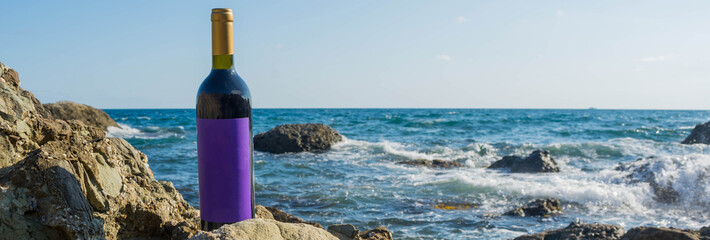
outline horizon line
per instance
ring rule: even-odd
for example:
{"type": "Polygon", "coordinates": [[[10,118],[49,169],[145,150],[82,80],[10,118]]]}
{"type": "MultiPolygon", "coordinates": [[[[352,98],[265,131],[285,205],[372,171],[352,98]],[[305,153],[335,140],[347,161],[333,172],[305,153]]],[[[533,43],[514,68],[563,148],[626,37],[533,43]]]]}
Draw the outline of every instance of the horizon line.
{"type": "MultiPolygon", "coordinates": [[[[647,111],[710,111],[710,109],[664,109],[642,108],[593,108],[595,107],[587,108],[500,108],[472,107],[474,108],[456,107],[449,108],[443,107],[442,108],[436,107],[260,107],[251,109],[277,110],[281,109],[285,110],[292,109],[310,109],[317,110],[321,109],[325,110],[332,109],[347,109],[356,110],[379,109],[400,109],[405,110],[410,109],[414,110],[419,109],[425,110],[448,109],[457,110],[455,109],[464,110],[591,110],[589,111],[598,110],[614,110],[647,111]]],[[[104,110],[194,110],[197,108],[98,108],[104,110]]]]}

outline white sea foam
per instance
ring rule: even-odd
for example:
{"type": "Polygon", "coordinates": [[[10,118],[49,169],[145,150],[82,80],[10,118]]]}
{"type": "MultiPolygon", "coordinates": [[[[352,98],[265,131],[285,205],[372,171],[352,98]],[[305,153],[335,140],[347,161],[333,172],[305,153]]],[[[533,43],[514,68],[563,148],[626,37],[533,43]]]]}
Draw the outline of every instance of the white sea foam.
{"type": "Polygon", "coordinates": [[[151,120],[151,118],[146,116],[140,116],[138,117],[137,118],[137,119],[144,120],[151,120]]]}
{"type": "Polygon", "coordinates": [[[353,153],[360,155],[365,155],[366,160],[370,156],[392,159],[426,159],[430,160],[437,159],[461,161],[470,166],[487,166],[492,162],[499,158],[494,147],[485,143],[473,143],[461,148],[455,149],[444,146],[434,146],[426,151],[417,150],[412,146],[401,143],[389,141],[372,142],[350,139],[344,137],[343,141],[333,146],[332,150],[336,152],[353,153]]]}
{"type": "MultiPolygon", "coordinates": [[[[128,139],[132,138],[145,139],[154,139],[172,137],[181,135],[175,132],[165,131],[164,132],[162,128],[153,126],[146,127],[146,131],[134,128],[128,125],[119,123],[120,128],[118,127],[109,126],[107,130],[107,137],[123,138],[128,139]]],[[[184,132],[184,128],[178,127],[182,133],[184,132]]],[[[183,136],[179,136],[182,138],[183,136]]]]}
{"type": "Polygon", "coordinates": [[[400,173],[396,175],[400,183],[428,189],[441,189],[445,192],[454,192],[462,196],[486,195],[479,201],[484,212],[504,212],[522,202],[535,198],[557,198],[573,207],[566,210],[592,220],[632,226],[644,225],[700,227],[708,224],[710,204],[710,157],[707,146],[689,146],[626,138],[620,138],[602,142],[580,143],[569,143],[542,145],[525,144],[516,146],[506,145],[506,154],[528,155],[532,149],[550,149],[559,155],[554,155],[562,171],[558,173],[540,174],[511,174],[484,168],[501,157],[500,150],[487,143],[473,143],[461,148],[452,148],[444,146],[428,146],[425,151],[422,147],[387,141],[371,142],[348,139],[334,146],[330,154],[336,154],[338,159],[349,159],[355,161],[366,161],[374,159],[382,159],[375,167],[384,167],[400,173]],[[607,158],[618,158],[622,156],[636,158],[658,156],[642,160],[638,164],[649,163],[649,168],[657,177],[658,181],[679,192],[681,199],[679,204],[660,203],[649,183],[628,178],[629,172],[613,169],[616,165],[609,162],[607,158]],[[415,159],[419,158],[430,159],[463,160],[470,167],[448,170],[404,167],[395,163],[398,158],[415,159]],[[603,162],[606,169],[599,171],[583,171],[576,161],[603,162]]]}

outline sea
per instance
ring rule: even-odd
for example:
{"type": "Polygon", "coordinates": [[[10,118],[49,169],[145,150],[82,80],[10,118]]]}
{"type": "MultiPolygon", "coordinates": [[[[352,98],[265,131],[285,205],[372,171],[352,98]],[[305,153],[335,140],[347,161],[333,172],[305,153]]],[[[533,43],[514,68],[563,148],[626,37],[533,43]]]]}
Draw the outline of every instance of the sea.
{"type": "MultiPolygon", "coordinates": [[[[331,126],[344,136],[344,140],[325,152],[276,154],[255,151],[256,203],[276,207],[307,220],[319,222],[324,226],[343,223],[352,224],[362,230],[385,225],[397,239],[508,239],[523,235],[567,226],[572,222],[618,224],[628,229],[638,226],[662,226],[695,229],[710,225],[710,145],[684,145],[680,143],[696,125],[710,120],[710,111],[659,110],[465,109],[254,109],[253,114],[253,132],[260,133],[282,124],[305,123],[321,123],[331,126]],[[524,174],[487,169],[490,164],[508,155],[526,156],[536,149],[548,150],[561,169],[559,173],[524,174]],[[503,213],[538,198],[556,198],[562,201],[563,214],[544,217],[523,217],[507,216],[503,213]],[[414,159],[441,159],[464,163],[465,167],[450,169],[433,169],[401,165],[396,162],[414,159]],[[647,180],[649,175],[659,184],[674,189],[678,194],[676,202],[661,202],[647,180]],[[474,206],[461,209],[442,209],[440,204],[474,206]],[[637,173],[620,165],[637,166],[637,173]]],[[[196,116],[194,109],[106,109],[122,128],[110,128],[108,136],[123,138],[147,155],[156,179],[171,181],[189,203],[199,209],[196,140],[196,116]]]]}

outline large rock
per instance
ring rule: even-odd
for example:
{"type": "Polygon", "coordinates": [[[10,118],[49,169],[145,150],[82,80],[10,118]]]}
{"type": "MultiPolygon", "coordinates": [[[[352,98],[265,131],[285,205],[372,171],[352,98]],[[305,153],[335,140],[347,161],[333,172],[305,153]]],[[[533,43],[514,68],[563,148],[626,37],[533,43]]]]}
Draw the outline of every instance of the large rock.
{"type": "Polygon", "coordinates": [[[20,88],[17,73],[0,64],[2,75],[0,82],[0,144],[3,152],[0,162],[0,200],[0,236],[12,236],[17,239],[101,239],[146,238],[185,238],[197,231],[198,213],[182,197],[170,182],[157,182],[148,166],[146,156],[135,149],[125,140],[105,137],[103,129],[85,125],[82,121],[74,120],[67,121],[53,118],[32,94],[20,88]]]}
{"type": "Polygon", "coordinates": [[[0,196],[0,235],[8,234],[30,238],[45,238],[92,239],[113,239],[158,237],[162,238],[187,237],[197,229],[196,221],[198,214],[182,197],[170,182],[160,182],[154,179],[152,172],[148,167],[146,156],[135,149],[123,139],[103,138],[87,141],[79,137],[68,141],[50,141],[28,155],[25,159],[14,165],[0,170],[0,183],[5,189],[0,196]]]}
{"type": "Polygon", "coordinates": [[[0,152],[0,168],[9,166],[22,159],[31,151],[38,148],[41,143],[51,140],[55,137],[65,137],[68,130],[66,122],[58,122],[60,123],[38,121],[38,119],[49,117],[49,113],[33,95],[32,93],[21,88],[18,73],[0,62],[0,152]]]}
{"type": "Polygon", "coordinates": [[[107,113],[102,110],[94,108],[90,106],[69,101],[61,101],[55,103],[43,104],[44,106],[55,118],[65,120],[79,120],[88,125],[107,130],[108,126],[119,127],[119,126],[107,113]]]}
{"type": "Polygon", "coordinates": [[[638,227],[630,229],[623,237],[622,240],[664,240],[668,239],[679,240],[706,240],[710,239],[710,237],[702,236],[698,231],[677,229],[675,228],[647,227],[638,227]]]}
{"type": "Polygon", "coordinates": [[[262,239],[277,240],[295,239],[310,240],[337,240],[339,239],[322,228],[318,228],[308,224],[302,223],[285,223],[274,220],[257,218],[231,224],[225,225],[216,230],[209,232],[200,232],[189,239],[198,240],[239,239],[251,239],[258,240],[262,239]]]}
{"type": "Polygon", "coordinates": [[[521,236],[514,239],[517,240],[530,240],[567,239],[589,240],[594,239],[600,239],[613,240],[620,239],[624,234],[624,228],[618,225],[600,224],[595,223],[593,224],[587,224],[579,222],[572,222],[569,226],[564,228],[546,231],[535,234],[521,236]]]}
{"type": "Polygon", "coordinates": [[[681,143],[684,144],[696,144],[694,143],[710,144],[710,122],[705,122],[707,123],[695,125],[697,126],[692,130],[690,135],[684,139],[681,143]]]}
{"type": "Polygon", "coordinates": [[[401,164],[406,165],[423,167],[434,168],[450,169],[451,168],[461,167],[465,166],[464,164],[454,161],[449,161],[437,159],[432,160],[422,159],[417,159],[413,160],[410,160],[397,162],[397,164],[401,164]]]}
{"type": "Polygon", "coordinates": [[[330,149],[332,145],[342,140],[342,136],[334,129],[328,126],[321,124],[284,124],[276,127],[266,132],[260,133],[254,137],[254,147],[256,150],[273,153],[301,152],[308,151],[321,151],[330,149]]]}
{"type": "Polygon", "coordinates": [[[545,216],[558,215],[562,213],[561,210],[562,210],[560,201],[558,199],[550,198],[545,199],[537,199],[533,201],[529,202],[523,206],[516,208],[505,213],[505,215],[519,216],[523,217],[528,216],[545,216]]]}
{"type": "Polygon", "coordinates": [[[517,156],[506,156],[502,159],[494,163],[487,168],[496,169],[507,169],[513,173],[531,173],[554,172],[558,172],[560,171],[555,161],[550,155],[549,151],[535,150],[528,157],[524,158],[517,156]]]}

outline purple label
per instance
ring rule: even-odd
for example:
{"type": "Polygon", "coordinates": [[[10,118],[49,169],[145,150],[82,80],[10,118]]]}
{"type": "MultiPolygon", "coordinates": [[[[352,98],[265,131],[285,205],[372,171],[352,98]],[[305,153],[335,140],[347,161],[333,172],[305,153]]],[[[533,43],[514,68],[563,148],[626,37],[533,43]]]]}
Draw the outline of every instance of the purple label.
{"type": "Polygon", "coordinates": [[[201,219],[205,221],[220,223],[228,223],[241,221],[252,218],[251,168],[250,135],[250,127],[249,118],[225,119],[205,119],[197,118],[198,157],[199,189],[201,219]]]}

